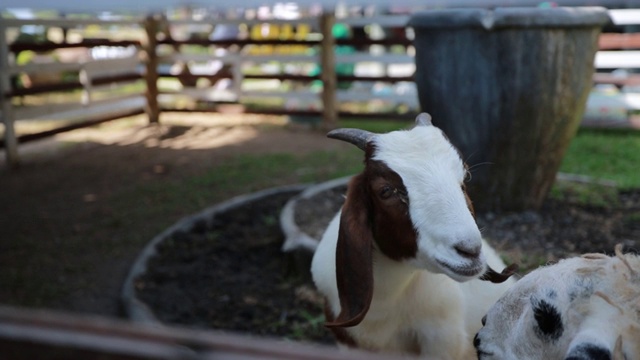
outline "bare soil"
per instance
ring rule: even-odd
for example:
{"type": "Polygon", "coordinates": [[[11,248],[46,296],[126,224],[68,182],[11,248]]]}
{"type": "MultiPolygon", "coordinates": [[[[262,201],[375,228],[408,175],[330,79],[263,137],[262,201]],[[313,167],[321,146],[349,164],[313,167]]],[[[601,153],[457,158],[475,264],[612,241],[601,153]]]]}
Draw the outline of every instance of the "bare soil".
{"type": "MultiPolygon", "coordinates": [[[[1,170],[0,176],[0,267],[0,304],[43,307],[115,317],[122,316],[119,306],[120,289],[129,268],[147,241],[180,218],[199,210],[188,206],[174,208],[142,223],[130,224],[125,216],[114,216],[125,211],[111,201],[116,194],[135,188],[136,184],[153,182],[161,186],[209,170],[242,153],[304,152],[338,148],[343,145],[325,139],[323,133],[291,130],[275,120],[243,116],[222,118],[211,115],[202,115],[182,123],[148,126],[138,120],[126,124],[78,131],[25,148],[25,165],[17,171],[1,170]]],[[[180,235],[161,246],[160,256],[154,260],[148,274],[138,280],[139,295],[154,309],[161,320],[181,325],[247,332],[261,335],[331,342],[331,338],[322,327],[321,304],[307,278],[292,270],[291,260],[279,253],[283,237],[276,219],[289,196],[285,194],[229,211],[211,227],[180,235]]],[[[570,199],[549,200],[539,212],[503,214],[479,214],[478,221],[484,233],[510,261],[520,263],[524,270],[564,257],[586,252],[611,252],[615,244],[623,243],[627,250],[638,250],[640,235],[640,190],[620,193],[616,200],[605,206],[585,206],[570,199]]],[[[270,186],[297,183],[297,177],[273,181],[270,186]]],[[[211,203],[219,202],[239,194],[221,193],[211,203]]],[[[141,203],[140,207],[154,207],[155,203],[141,203]]]]}
{"type": "MultiPolygon", "coordinates": [[[[292,268],[292,261],[280,252],[283,235],[274,221],[289,196],[273,196],[238,207],[218,217],[210,229],[197,228],[190,234],[178,234],[160,247],[159,255],[154,257],[146,274],[137,280],[138,295],[163,322],[191,326],[246,332],[259,335],[309,341],[332,342],[332,336],[321,326],[323,318],[322,302],[303,270],[292,268]]],[[[484,234],[510,263],[515,262],[521,266],[520,276],[538,266],[554,262],[561,258],[592,252],[612,254],[615,244],[622,243],[628,251],[637,250],[640,237],[640,190],[621,192],[606,206],[582,206],[569,197],[561,199],[549,199],[540,211],[499,214],[479,214],[477,220],[484,234]]],[[[298,202],[295,215],[296,224],[306,233],[319,239],[323,230],[344,201],[345,186],[338,186],[298,202]]]]}
{"type": "Polygon", "coordinates": [[[291,153],[302,154],[320,150],[344,149],[350,146],[334,141],[328,141],[322,132],[293,128],[286,125],[284,118],[236,114],[201,114],[163,113],[160,124],[148,125],[143,116],[120,120],[97,127],[70,132],[42,141],[24,144],[20,149],[23,162],[20,169],[10,171],[4,163],[4,153],[0,152],[0,276],[0,304],[30,307],[43,307],[65,311],[95,314],[113,317],[123,316],[119,304],[120,290],[131,264],[148,241],[181,218],[242,193],[269,187],[300,183],[300,175],[296,173],[281,178],[257,179],[253,188],[238,192],[210,189],[208,197],[185,200],[176,204],[164,204],[163,188],[171,187],[192,177],[212,172],[242,155],[291,153]],[[155,193],[138,193],[149,186],[158,189],[155,193]],[[126,195],[138,201],[121,201],[126,195]]]}
{"type": "Polygon", "coordinates": [[[235,208],[214,217],[212,224],[206,228],[197,226],[192,232],[177,232],[157,247],[159,253],[150,260],[148,270],[134,282],[138,296],[153,312],[160,321],[190,327],[220,329],[273,337],[329,343],[334,340],[322,324],[322,300],[315,292],[308,276],[299,272],[292,257],[283,255],[281,248],[284,238],[278,220],[279,212],[284,205],[296,192],[268,196],[235,208]]]}

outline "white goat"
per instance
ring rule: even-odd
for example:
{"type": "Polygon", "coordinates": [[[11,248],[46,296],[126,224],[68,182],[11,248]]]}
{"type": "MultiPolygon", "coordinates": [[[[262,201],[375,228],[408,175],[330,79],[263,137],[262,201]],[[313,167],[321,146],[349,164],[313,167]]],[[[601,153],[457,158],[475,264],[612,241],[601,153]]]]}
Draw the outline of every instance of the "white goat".
{"type": "Polygon", "coordinates": [[[477,279],[482,275],[495,282],[503,282],[515,271],[510,266],[500,275],[490,268],[502,270],[505,266],[495,251],[484,242],[475,221],[471,204],[466,194],[464,184],[467,170],[457,151],[438,128],[432,125],[430,115],[422,113],[416,119],[417,126],[409,131],[396,131],[385,134],[376,134],[354,129],[340,129],[330,132],[328,136],[353,143],[365,151],[365,169],[349,183],[345,204],[329,225],[314,255],[311,270],[316,287],[325,296],[327,324],[340,343],[372,350],[426,355],[428,359],[452,359],[475,358],[471,338],[481,326],[481,317],[512,283],[511,279],[501,284],[490,284],[477,279]]]}
{"type": "Polygon", "coordinates": [[[640,256],[622,253],[621,246],[617,246],[614,257],[598,254],[590,254],[564,260],[554,265],[536,269],[521,279],[492,307],[483,321],[485,325],[474,339],[479,359],[540,359],[591,360],[604,359],[623,360],[640,359],[640,256]]]}

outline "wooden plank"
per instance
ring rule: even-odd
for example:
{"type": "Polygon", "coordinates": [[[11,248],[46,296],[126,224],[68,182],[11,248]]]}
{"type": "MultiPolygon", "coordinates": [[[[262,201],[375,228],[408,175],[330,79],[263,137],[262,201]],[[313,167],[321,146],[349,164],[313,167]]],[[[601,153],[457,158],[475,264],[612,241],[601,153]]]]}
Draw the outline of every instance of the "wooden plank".
{"type": "Polygon", "coordinates": [[[228,54],[220,56],[205,54],[186,54],[176,53],[159,57],[159,63],[165,63],[172,64],[176,62],[194,62],[207,63],[213,60],[219,60],[225,63],[254,62],[265,62],[269,61],[290,62],[317,62],[320,58],[315,55],[286,55],[282,54],[262,55],[236,54],[228,54]]]}
{"type": "Polygon", "coordinates": [[[346,24],[352,27],[362,27],[374,24],[378,25],[382,27],[400,27],[405,28],[410,16],[406,15],[375,15],[377,16],[365,17],[353,17],[336,19],[336,23],[346,24]]]}
{"type": "Polygon", "coordinates": [[[322,14],[320,21],[320,26],[323,37],[321,44],[320,62],[321,72],[321,78],[323,85],[322,94],[321,94],[323,106],[323,118],[322,127],[326,130],[336,128],[338,107],[336,93],[337,89],[336,72],[336,68],[335,39],[332,33],[333,28],[335,24],[335,14],[328,12],[322,14]]]}
{"type": "Polygon", "coordinates": [[[268,91],[242,91],[240,94],[240,98],[250,98],[254,97],[267,98],[286,98],[306,100],[316,100],[320,98],[322,94],[308,90],[298,90],[294,92],[268,91]]]}
{"type": "Polygon", "coordinates": [[[640,24],[640,9],[609,9],[608,13],[612,20],[614,24],[619,25],[633,25],[640,24]]]}
{"type": "Polygon", "coordinates": [[[404,38],[388,38],[380,39],[358,38],[351,39],[336,39],[336,44],[339,45],[369,46],[370,45],[380,45],[387,46],[398,45],[409,46],[413,45],[412,40],[404,38]]]}
{"type": "MultiPolygon", "coordinates": [[[[88,127],[98,125],[102,123],[126,117],[138,115],[144,113],[143,109],[139,108],[137,109],[133,109],[115,114],[110,114],[103,116],[99,116],[95,118],[85,120],[81,122],[63,126],[53,129],[41,132],[29,134],[26,134],[18,136],[18,142],[21,144],[28,142],[42,139],[53,136],[57,134],[88,127]]],[[[0,148],[4,148],[4,141],[0,141],[0,148]]]]}
{"type": "MultiPolygon", "coordinates": [[[[383,82],[394,83],[406,81],[410,82],[415,80],[413,76],[368,76],[346,75],[337,75],[337,82],[350,81],[383,82]]],[[[242,76],[246,79],[267,80],[271,79],[286,80],[306,82],[312,81],[320,79],[319,75],[312,76],[291,74],[246,74],[242,76]]]]}
{"type": "Polygon", "coordinates": [[[120,113],[127,112],[132,109],[143,108],[145,103],[143,96],[135,94],[133,95],[122,96],[90,102],[90,105],[84,105],[79,102],[55,103],[51,103],[40,106],[34,106],[15,109],[15,120],[38,120],[42,119],[51,120],[70,120],[87,119],[98,116],[114,115],[120,113]]]}
{"type": "Polygon", "coordinates": [[[14,125],[14,115],[12,103],[12,99],[7,96],[12,90],[10,75],[7,70],[9,69],[9,50],[6,38],[6,26],[3,21],[0,21],[0,96],[2,120],[4,124],[4,133],[5,155],[7,163],[10,168],[17,168],[20,163],[20,159],[18,151],[18,139],[17,141],[14,125]]]}
{"type": "Polygon", "coordinates": [[[165,39],[158,41],[159,44],[170,45],[175,45],[179,46],[184,45],[217,46],[224,46],[237,45],[242,46],[253,45],[257,46],[262,45],[293,45],[314,46],[319,44],[319,41],[311,40],[283,39],[262,39],[258,40],[250,39],[230,39],[220,40],[198,39],[179,40],[171,39],[165,39]]]}
{"type": "Polygon", "coordinates": [[[337,98],[339,102],[358,101],[369,101],[375,99],[379,100],[413,105],[418,106],[418,100],[417,93],[409,96],[406,94],[373,94],[369,92],[338,91],[337,98]]]}
{"type": "MultiPolygon", "coordinates": [[[[45,93],[60,91],[67,91],[81,89],[83,88],[83,84],[79,81],[69,81],[67,82],[62,82],[35,86],[28,88],[23,88],[15,89],[6,95],[7,97],[18,96],[35,95],[45,93]]],[[[99,77],[91,79],[93,85],[104,85],[110,83],[133,81],[141,78],[141,74],[137,73],[126,73],[118,75],[99,77]]]]}
{"type": "Polygon", "coordinates": [[[84,63],[82,67],[92,79],[98,77],[108,77],[123,73],[133,73],[137,72],[138,66],[141,64],[137,53],[133,56],[124,58],[115,58],[111,59],[95,60],[84,63]]]}
{"type": "Polygon", "coordinates": [[[593,82],[600,84],[611,84],[621,86],[640,86],[640,74],[630,74],[623,76],[617,74],[605,73],[595,73],[593,77],[593,82]]]}
{"type": "Polygon", "coordinates": [[[140,46],[140,42],[136,41],[126,40],[117,41],[105,39],[84,39],[80,42],[74,43],[55,43],[51,42],[43,43],[37,43],[17,42],[10,45],[9,48],[11,52],[16,52],[29,50],[38,52],[51,51],[58,49],[73,48],[89,48],[103,46],[117,47],[140,46]]]}
{"type": "Polygon", "coordinates": [[[76,71],[80,71],[83,65],[82,63],[71,63],[53,62],[51,63],[31,63],[19,66],[12,66],[6,71],[12,75],[16,75],[20,73],[25,73],[29,74],[36,73],[56,73],[68,71],[71,72],[76,71]]]}
{"type": "Polygon", "coordinates": [[[640,49],[640,33],[602,33],[599,38],[598,46],[600,50],[630,49],[640,49]]]}
{"type": "Polygon", "coordinates": [[[63,82],[47,84],[39,85],[28,88],[22,88],[14,89],[5,96],[9,97],[20,96],[33,95],[51,92],[60,91],[67,91],[81,89],[83,85],[78,81],[69,81],[67,82],[63,82]]]}
{"type": "Polygon", "coordinates": [[[3,351],[2,355],[13,360],[28,360],[32,359],[47,360],[59,359],[78,360],[84,359],[127,360],[149,359],[236,360],[280,359],[285,360],[353,360],[357,359],[378,360],[386,359],[393,360],[401,357],[353,350],[339,349],[335,347],[253,337],[216,331],[203,331],[175,328],[167,326],[152,326],[99,317],[64,314],[41,310],[36,311],[5,307],[0,307],[0,346],[3,351]]]}
{"type": "Polygon", "coordinates": [[[354,53],[352,54],[336,55],[336,63],[345,63],[368,62],[378,62],[388,64],[414,64],[414,57],[409,55],[403,54],[383,54],[377,55],[366,53],[354,53]]]}
{"type": "Polygon", "coordinates": [[[595,67],[598,69],[607,69],[630,68],[640,68],[640,51],[597,51],[595,58],[595,67]]]}
{"type": "Polygon", "coordinates": [[[105,27],[118,26],[130,26],[139,27],[142,20],[141,18],[135,18],[119,20],[103,20],[95,18],[91,19],[82,19],[64,18],[49,19],[26,19],[4,18],[2,20],[6,27],[21,27],[27,25],[41,25],[47,27],[65,27],[70,28],[74,27],[96,25],[105,27]]]}
{"type": "Polygon", "coordinates": [[[257,19],[235,18],[212,19],[200,20],[187,19],[173,20],[169,21],[173,25],[217,25],[221,24],[230,25],[239,25],[243,24],[249,26],[265,24],[266,23],[274,25],[283,25],[287,24],[292,25],[305,24],[313,26],[318,25],[318,19],[314,17],[304,17],[297,19],[257,19]]]}
{"type": "MultiPolygon", "coordinates": [[[[407,104],[418,104],[417,94],[413,94],[409,96],[406,94],[373,94],[369,91],[363,92],[356,92],[348,90],[336,90],[335,95],[338,102],[359,101],[369,101],[375,99],[385,101],[395,102],[407,104]]],[[[241,98],[249,98],[254,97],[269,98],[297,99],[302,100],[316,100],[321,94],[309,91],[284,92],[274,91],[243,91],[241,94],[241,98]]]]}
{"type": "Polygon", "coordinates": [[[159,60],[157,54],[157,35],[160,29],[160,23],[162,20],[159,15],[150,15],[145,19],[144,26],[147,39],[146,43],[144,47],[145,55],[144,63],[146,72],[145,77],[147,87],[146,94],[146,102],[145,111],[148,117],[150,123],[159,123],[160,110],[158,102],[158,68],[159,60]]]}
{"type": "MultiPolygon", "coordinates": [[[[361,112],[361,113],[346,111],[338,111],[338,118],[363,119],[367,120],[376,119],[382,119],[394,121],[405,121],[415,119],[418,114],[415,112],[399,113],[361,112]]],[[[300,116],[304,116],[317,117],[322,116],[322,112],[317,110],[296,110],[281,108],[265,108],[263,109],[245,109],[241,112],[248,114],[277,115],[300,116]]],[[[163,111],[172,112],[208,112],[215,113],[219,112],[216,108],[202,109],[196,109],[163,107],[163,111]]]]}
{"type": "Polygon", "coordinates": [[[157,100],[162,103],[171,103],[176,101],[176,99],[182,98],[186,98],[191,100],[211,102],[239,102],[239,96],[234,91],[211,88],[185,88],[179,91],[161,91],[157,100]]]}
{"type": "Polygon", "coordinates": [[[18,66],[12,66],[7,70],[9,74],[14,75],[21,73],[56,73],[68,71],[68,72],[79,71],[84,68],[99,76],[103,74],[112,74],[120,72],[130,72],[136,69],[140,62],[137,54],[128,58],[119,58],[94,60],[83,62],[67,63],[61,62],[29,64],[18,66]]]}

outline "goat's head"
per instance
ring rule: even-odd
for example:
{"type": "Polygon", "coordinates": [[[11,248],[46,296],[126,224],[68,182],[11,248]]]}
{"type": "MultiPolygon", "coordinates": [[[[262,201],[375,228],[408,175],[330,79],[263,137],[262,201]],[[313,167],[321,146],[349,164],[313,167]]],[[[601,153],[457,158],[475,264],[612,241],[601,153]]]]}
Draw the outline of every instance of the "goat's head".
{"type": "Polygon", "coordinates": [[[347,141],[365,151],[365,167],[362,173],[354,177],[348,187],[347,199],[342,209],[336,256],[336,268],[342,312],[330,326],[352,326],[358,324],[367,312],[372,294],[372,251],[374,247],[391,259],[436,273],[441,273],[461,282],[476,278],[486,271],[486,261],[481,251],[482,245],[481,234],[475,222],[472,205],[466,194],[464,181],[469,174],[458,152],[439,129],[431,124],[431,117],[424,112],[417,117],[415,127],[409,131],[396,131],[384,134],[375,134],[355,129],[339,129],[328,133],[329,137],[347,141]]]}
{"type": "Polygon", "coordinates": [[[488,312],[483,321],[484,326],[476,336],[474,343],[478,351],[478,359],[640,359],[640,257],[629,254],[623,254],[619,245],[614,257],[598,254],[590,254],[561,261],[557,264],[537,269],[520,279],[488,312]]]}

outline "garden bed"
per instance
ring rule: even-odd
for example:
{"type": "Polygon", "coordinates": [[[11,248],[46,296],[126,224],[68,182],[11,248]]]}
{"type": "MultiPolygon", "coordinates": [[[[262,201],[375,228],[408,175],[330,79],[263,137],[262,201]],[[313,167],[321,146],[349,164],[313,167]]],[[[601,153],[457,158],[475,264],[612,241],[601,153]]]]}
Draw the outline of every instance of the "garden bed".
{"type": "MultiPolygon", "coordinates": [[[[160,322],[200,328],[220,329],[264,336],[319,342],[333,342],[329,332],[323,328],[322,302],[308,277],[300,273],[291,257],[282,253],[281,248],[285,238],[278,221],[281,210],[301,189],[252,198],[214,214],[210,212],[208,221],[196,221],[178,231],[174,230],[156,245],[155,255],[149,257],[146,270],[134,279],[136,296],[160,322]]],[[[622,243],[627,250],[637,250],[640,237],[640,190],[618,192],[613,189],[603,200],[587,202],[578,198],[572,184],[559,195],[549,199],[539,212],[480,214],[477,219],[484,236],[490,240],[507,261],[519,263],[523,273],[550,261],[587,252],[612,252],[615,244],[622,243]]],[[[343,200],[344,182],[300,200],[300,211],[295,211],[295,222],[306,235],[317,238],[343,200]],[[328,214],[317,215],[317,209],[327,209],[328,214]]]]}

